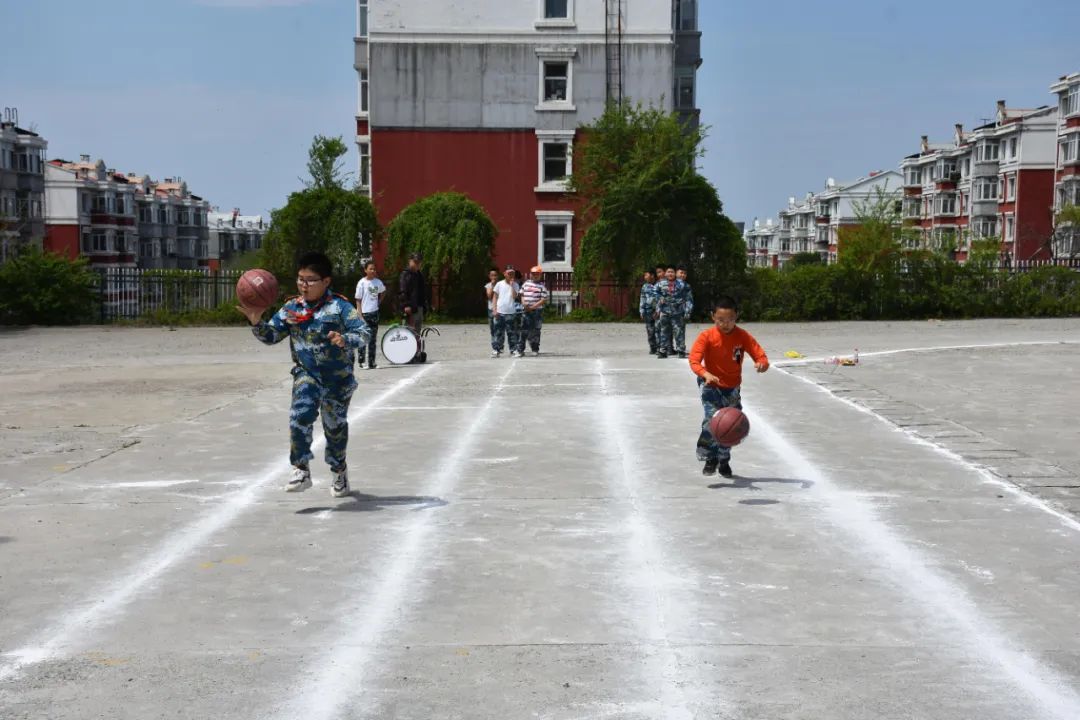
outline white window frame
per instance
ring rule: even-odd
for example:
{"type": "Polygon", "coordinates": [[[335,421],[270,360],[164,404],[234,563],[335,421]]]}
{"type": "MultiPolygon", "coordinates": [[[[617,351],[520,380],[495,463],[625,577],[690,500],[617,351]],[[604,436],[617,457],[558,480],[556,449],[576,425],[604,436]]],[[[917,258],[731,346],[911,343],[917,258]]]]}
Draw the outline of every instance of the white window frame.
{"type": "Polygon", "coordinates": [[[696,77],[696,72],[692,69],[679,69],[675,75],[674,84],[674,100],[676,110],[691,110],[697,108],[696,77]],[[689,106],[681,104],[681,91],[684,83],[689,82],[691,93],[691,103],[689,106]]]}
{"type": "Polygon", "coordinates": [[[1080,155],[1080,133],[1064,137],[1060,143],[1061,160],[1062,164],[1075,163],[1080,155]]]}
{"type": "Polygon", "coordinates": [[[359,170],[358,181],[360,186],[364,188],[370,188],[371,184],[371,150],[369,141],[364,140],[357,143],[359,158],[358,172],[359,170]]]}
{"type": "Polygon", "coordinates": [[[546,0],[537,0],[537,19],[533,26],[538,29],[557,29],[576,28],[575,13],[575,0],[567,0],[567,15],[564,17],[554,17],[550,18],[546,17],[546,0]]]}
{"type": "Polygon", "coordinates": [[[538,168],[536,192],[556,192],[563,193],[568,191],[568,179],[573,170],[573,143],[575,136],[575,131],[551,131],[537,130],[536,135],[538,143],[538,168]],[[567,148],[566,169],[567,173],[566,179],[555,181],[545,181],[545,161],[544,152],[545,146],[550,144],[565,144],[567,148]]]}
{"type": "Polygon", "coordinates": [[[538,68],[539,72],[538,85],[538,100],[535,110],[540,111],[577,111],[574,102],[574,60],[577,53],[576,48],[537,48],[538,68]],[[545,67],[547,63],[561,63],[566,62],[567,72],[566,100],[545,100],[545,67]]]}
{"type": "Polygon", "coordinates": [[[1062,116],[1067,116],[1080,113],[1080,84],[1074,84],[1067,88],[1067,90],[1062,94],[1061,111],[1062,116]]]}
{"type": "Polygon", "coordinates": [[[537,263],[543,266],[545,272],[568,272],[573,270],[573,231],[574,211],[536,211],[535,215],[537,222],[537,263]],[[544,262],[544,226],[561,225],[565,226],[566,262],[544,262]]]}
{"type": "Polygon", "coordinates": [[[1009,213],[1004,216],[1003,228],[1004,226],[1004,234],[1003,238],[1005,242],[1011,242],[1014,240],[1015,232],[1015,219],[1013,213],[1009,213]]]}
{"type": "Polygon", "coordinates": [[[1010,202],[1015,201],[1016,197],[1017,181],[1017,177],[1014,173],[1007,176],[1005,183],[1006,185],[1006,196],[1005,201],[1010,202]]]}
{"type": "Polygon", "coordinates": [[[370,31],[369,22],[370,24],[369,4],[368,0],[358,0],[357,13],[357,38],[368,38],[370,31]]]}

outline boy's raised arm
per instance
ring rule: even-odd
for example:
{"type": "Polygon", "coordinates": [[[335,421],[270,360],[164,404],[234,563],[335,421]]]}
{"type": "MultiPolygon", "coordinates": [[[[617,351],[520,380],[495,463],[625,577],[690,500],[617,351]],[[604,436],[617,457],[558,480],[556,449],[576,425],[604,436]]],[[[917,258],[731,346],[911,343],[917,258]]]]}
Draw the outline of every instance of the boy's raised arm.
{"type": "Polygon", "coordinates": [[[286,318],[286,311],[284,305],[267,321],[260,321],[252,325],[252,331],[255,337],[264,343],[270,345],[280,342],[289,336],[289,330],[286,318]]]}

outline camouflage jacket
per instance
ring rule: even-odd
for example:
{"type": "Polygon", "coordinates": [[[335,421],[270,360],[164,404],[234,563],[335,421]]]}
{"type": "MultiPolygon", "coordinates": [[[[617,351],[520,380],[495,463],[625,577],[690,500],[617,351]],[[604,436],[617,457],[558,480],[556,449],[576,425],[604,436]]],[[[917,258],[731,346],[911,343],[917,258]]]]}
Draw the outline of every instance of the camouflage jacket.
{"type": "Polygon", "coordinates": [[[686,318],[689,319],[692,313],[694,307],[694,303],[692,289],[689,283],[685,283],[686,291],[686,300],[684,313],[686,318]]]}
{"type": "Polygon", "coordinates": [[[355,362],[354,349],[363,348],[371,336],[370,329],[356,309],[345,297],[328,292],[317,302],[309,306],[301,296],[291,298],[267,321],[261,321],[251,329],[255,337],[265,344],[275,344],[288,337],[294,366],[292,374],[306,373],[322,385],[350,386],[355,384],[353,369],[355,362]],[[331,343],[328,336],[331,331],[341,333],[347,346],[341,349],[331,343]]]}
{"type": "Polygon", "coordinates": [[[680,280],[669,281],[665,279],[656,284],[658,297],[657,306],[658,311],[664,315],[684,315],[688,312],[687,307],[688,302],[692,303],[688,285],[680,280]]]}
{"type": "Polygon", "coordinates": [[[656,311],[658,296],[657,285],[650,283],[644,283],[641,288],[640,294],[639,311],[640,316],[644,319],[647,315],[651,315],[656,311]]]}

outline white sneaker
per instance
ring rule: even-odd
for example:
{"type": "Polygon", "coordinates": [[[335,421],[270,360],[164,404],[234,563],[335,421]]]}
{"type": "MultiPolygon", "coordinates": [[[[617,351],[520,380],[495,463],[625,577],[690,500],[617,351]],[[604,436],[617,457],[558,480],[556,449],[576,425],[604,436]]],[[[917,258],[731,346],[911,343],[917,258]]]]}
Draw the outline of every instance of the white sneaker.
{"type": "Polygon", "coordinates": [[[334,479],[331,488],[332,496],[336,498],[346,497],[351,492],[346,469],[333,473],[334,479]]]}
{"type": "Polygon", "coordinates": [[[512,352],[511,353],[511,357],[514,358],[519,358],[523,356],[518,351],[514,351],[512,352]]]}
{"type": "Polygon", "coordinates": [[[310,470],[306,468],[294,467],[291,478],[286,487],[286,492],[300,492],[312,487],[312,483],[310,470]]]}
{"type": "Polygon", "coordinates": [[[532,351],[534,356],[538,356],[540,355],[540,351],[538,350],[534,350],[532,351]]]}
{"type": "Polygon", "coordinates": [[[500,352],[496,350],[492,350],[491,353],[490,357],[493,359],[497,359],[500,355],[501,354],[500,352]]]}

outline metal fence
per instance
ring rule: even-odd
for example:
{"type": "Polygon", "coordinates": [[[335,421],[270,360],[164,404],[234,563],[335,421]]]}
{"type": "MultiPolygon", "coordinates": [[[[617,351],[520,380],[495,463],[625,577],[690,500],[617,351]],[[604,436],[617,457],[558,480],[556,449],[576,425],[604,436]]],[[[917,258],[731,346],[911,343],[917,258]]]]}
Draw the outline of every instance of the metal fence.
{"type": "Polygon", "coordinates": [[[181,313],[199,310],[211,310],[226,302],[235,301],[235,288],[242,271],[176,270],[159,270],[136,268],[103,268],[99,270],[99,285],[100,321],[104,323],[122,319],[135,319],[159,312],[181,313]]]}

